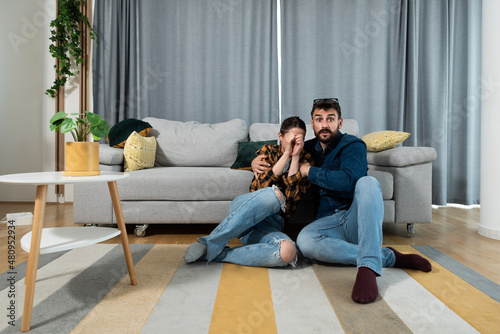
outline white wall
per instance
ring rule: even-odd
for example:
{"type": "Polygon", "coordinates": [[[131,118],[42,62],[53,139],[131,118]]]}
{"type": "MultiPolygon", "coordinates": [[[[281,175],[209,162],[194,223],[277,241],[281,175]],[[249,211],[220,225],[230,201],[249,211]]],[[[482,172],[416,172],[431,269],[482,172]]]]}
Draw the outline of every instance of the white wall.
{"type": "MultiPolygon", "coordinates": [[[[0,23],[0,160],[0,174],[26,172],[53,171],[55,164],[55,134],[49,131],[49,121],[55,111],[54,101],[43,93],[51,85],[54,78],[53,59],[48,52],[50,32],[49,22],[55,17],[55,0],[1,0],[2,19],[0,23]]],[[[0,201],[35,201],[35,186],[10,185],[0,184],[0,201]]],[[[78,91],[76,90],[66,103],[66,110],[78,107],[78,91]]],[[[48,187],[48,201],[56,201],[54,187],[48,187]]],[[[72,202],[72,189],[68,188],[66,200],[72,202]]]]}
{"type": "Polygon", "coordinates": [[[497,15],[500,11],[500,1],[496,0],[483,0],[482,63],[482,75],[484,84],[482,93],[481,148],[481,202],[480,223],[478,227],[478,231],[481,235],[500,240],[500,207],[499,203],[500,175],[498,167],[500,166],[500,157],[497,140],[500,121],[500,45],[498,41],[498,31],[500,31],[500,22],[497,15]]]}

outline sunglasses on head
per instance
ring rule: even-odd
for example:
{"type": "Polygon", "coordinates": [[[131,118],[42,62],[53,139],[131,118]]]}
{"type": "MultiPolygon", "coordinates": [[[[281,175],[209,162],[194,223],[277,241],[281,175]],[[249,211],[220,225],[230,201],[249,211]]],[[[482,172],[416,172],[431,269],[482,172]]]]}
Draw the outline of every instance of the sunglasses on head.
{"type": "Polygon", "coordinates": [[[336,98],[324,98],[320,99],[315,99],[313,102],[314,105],[318,104],[329,103],[335,103],[339,104],[339,100],[336,98]]]}

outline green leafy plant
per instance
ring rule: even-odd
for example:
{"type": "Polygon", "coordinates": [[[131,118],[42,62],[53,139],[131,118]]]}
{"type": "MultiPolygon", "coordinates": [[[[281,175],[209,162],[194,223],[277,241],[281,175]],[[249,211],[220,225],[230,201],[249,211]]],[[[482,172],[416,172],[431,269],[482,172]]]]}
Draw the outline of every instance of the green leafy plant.
{"type": "Polygon", "coordinates": [[[102,120],[100,116],[91,112],[84,111],[84,114],[74,113],[70,114],[76,117],[71,117],[66,113],[61,111],[55,114],[50,121],[50,131],[61,131],[62,133],[66,133],[70,132],[75,142],[85,142],[89,134],[93,135],[94,140],[98,140],[108,134],[110,130],[110,126],[108,122],[104,120],[102,120]],[[75,116],[82,116],[85,115],[85,118],[75,116]]]}
{"type": "Polygon", "coordinates": [[[83,63],[82,51],[80,43],[80,21],[89,28],[89,33],[92,40],[97,40],[97,35],[91,26],[88,19],[80,10],[80,5],[85,4],[84,0],[58,0],[59,10],[56,19],[51,21],[50,26],[56,29],[51,30],[51,35],[50,40],[54,43],[49,47],[49,51],[53,58],[59,61],[59,66],[55,65],[56,71],[56,78],[52,86],[46,90],[45,94],[54,98],[61,87],[65,85],[68,77],[75,75],[71,67],[71,58],[72,56],[77,66],[76,72],[79,73],[78,66],[83,63]]]}

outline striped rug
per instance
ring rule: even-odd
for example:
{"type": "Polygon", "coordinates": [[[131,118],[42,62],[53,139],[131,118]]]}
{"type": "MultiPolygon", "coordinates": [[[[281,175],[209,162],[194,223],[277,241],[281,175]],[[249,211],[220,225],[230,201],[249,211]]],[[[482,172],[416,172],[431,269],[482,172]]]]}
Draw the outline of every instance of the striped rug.
{"type": "MultiPolygon", "coordinates": [[[[41,255],[37,278],[31,333],[302,333],[500,333],[500,286],[473,271],[430,246],[393,246],[400,251],[421,253],[432,261],[433,271],[427,274],[415,271],[386,268],[378,281],[380,296],[373,304],[358,305],[349,298],[357,269],[351,267],[327,265],[304,261],[296,269],[276,269],[254,268],[218,263],[198,263],[187,265],[181,261],[186,245],[131,244],[138,281],[137,287],[130,285],[121,245],[99,244],[62,253],[41,255]]],[[[0,333],[18,333],[21,329],[25,264],[21,264],[9,273],[0,274],[0,299],[2,314],[0,326],[0,333]],[[8,306],[15,304],[15,321],[10,323],[8,306]],[[15,297],[12,297],[12,279],[18,281],[14,286],[15,297]]]]}

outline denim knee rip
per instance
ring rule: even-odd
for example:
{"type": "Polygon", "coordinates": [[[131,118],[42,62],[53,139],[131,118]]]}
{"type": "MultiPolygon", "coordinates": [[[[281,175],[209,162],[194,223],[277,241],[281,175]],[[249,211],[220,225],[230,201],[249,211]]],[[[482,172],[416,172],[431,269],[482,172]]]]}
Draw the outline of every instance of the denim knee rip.
{"type": "MultiPolygon", "coordinates": [[[[284,213],[286,210],[286,197],[285,197],[283,202],[281,202],[281,201],[278,197],[276,193],[275,192],[276,197],[277,197],[281,204],[281,209],[284,213]]],[[[276,185],[272,185],[272,188],[274,192],[277,188],[277,190],[281,191],[276,185]]]]}
{"type": "Polygon", "coordinates": [[[275,239],[274,242],[278,245],[278,249],[274,254],[274,256],[280,260],[286,265],[289,264],[294,268],[297,266],[298,258],[298,251],[295,243],[292,241],[288,239],[275,239]],[[282,242],[284,241],[287,240],[293,243],[296,249],[296,253],[294,258],[291,262],[287,263],[282,260],[280,252],[281,248],[280,247],[282,242]]]}

